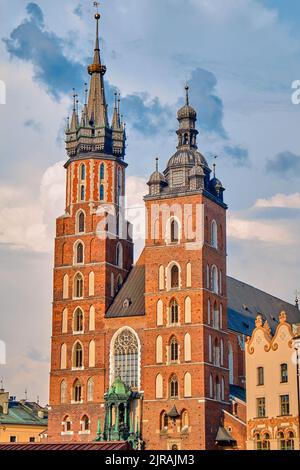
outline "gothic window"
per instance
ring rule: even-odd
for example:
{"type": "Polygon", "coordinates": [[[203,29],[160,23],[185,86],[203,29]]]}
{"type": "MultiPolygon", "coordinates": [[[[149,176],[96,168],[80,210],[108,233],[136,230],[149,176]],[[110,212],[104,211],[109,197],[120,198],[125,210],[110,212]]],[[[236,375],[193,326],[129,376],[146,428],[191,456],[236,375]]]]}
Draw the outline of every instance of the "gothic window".
{"type": "Polygon", "coordinates": [[[123,268],[123,249],[121,243],[118,243],[116,249],[116,266],[120,267],[118,268],[123,268]]]}
{"type": "Polygon", "coordinates": [[[85,231],[85,216],[84,212],[80,211],[77,216],[77,221],[78,233],[84,233],[85,231]]]}
{"type": "Polygon", "coordinates": [[[212,362],[212,337],[210,334],[208,338],[209,340],[209,362],[212,362]]]}
{"type": "Polygon", "coordinates": [[[169,385],[170,391],[169,391],[171,400],[172,399],[175,399],[179,397],[179,391],[178,380],[176,376],[174,375],[173,375],[170,380],[169,385]]]}
{"type": "Polygon", "coordinates": [[[87,401],[90,402],[94,400],[94,382],[92,378],[89,378],[87,382],[87,401]]]}
{"type": "Polygon", "coordinates": [[[105,169],[104,164],[103,162],[100,166],[100,180],[103,180],[105,175],[105,169]]]}
{"type": "Polygon", "coordinates": [[[280,365],[280,379],[281,383],[287,383],[288,381],[288,365],[285,363],[280,365]]]}
{"type": "Polygon", "coordinates": [[[74,297],[77,298],[82,298],[83,296],[83,277],[81,273],[77,273],[74,279],[74,297]]]}
{"type": "Polygon", "coordinates": [[[188,414],[187,410],[183,410],[181,414],[181,430],[183,431],[187,431],[189,426],[189,423],[188,414]]]}
{"type": "Polygon", "coordinates": [[[220,305],[219,320],[219,327],[222,331],[223,325],[223,307],[221,303],[220,305]]]}
{"type": "Polygon", "coordinates": [[[189,333],[186,333],[184,337],[184,358],[186,362],[192,361],[191,360],[191,337],[189,333]]]}
{"type": "Polygon", "coordinates": [[[265,433],[262,440],[262,449],[260,450],[270,450],[270,435],[269,433],[265,433]]]}
{"type": "Polygon", "coordinates": [[[212,374],[210,374],[209,381],[209,392],[210,398],[213,398],[213,378],[212,374]]]}
{"type": "Polygon", "coordinates": [[[220,342],[220,365],[223,366],[224,364],[224,346],[223,339],[221,339],[220,342]]]}
{"type": "Polygon", "coordinates": [[[64,309],[62,315],[62,333],[67,333],[68,327],[68,310],[66,309],[64,309]]]}
{"type": "Polygon", "coordinates": [[[219,378],[217,375],[216,379],[215,392],[215,399],[218,401],[222,400],[221,399],[221,391],[219,378]]]}
{"type": "Polygon", "coordinates": [[[117,279],[117,292],[121,289],[123,282],[122,277],[120,274],[117,279]]]}
{"type": "Polygon", "coordinates": [[[89,279],[88,291],[89,289],[89,296],[94,296],[95,290],[95,275],[93,271],[92,270],[89,274],[88,281],[89,279]]]}
{"type": "Polygon", "coordinates": [[[255,446],[255,450],[262,450],[262,444],[261,437],[260,433],[255,433],[254,438],[255,446]]]}
{"type": "Polygon", "coordinates": [[[114,297],[115,293],[114,282],[114,274],[112,271],[111,276],[111,297],[114,297]]]}
{"type": "Polygon", "coordinates": [[[82,243],[80,242],[78,242],[75,246],[75,253],[76,259],[75,257],[76,264],[82,264],[84,261],[84,248],[82,243]]]}
{"type": "Polygon", "coordinates": [[[82,345],[78,342],[76,342],[76,343],[73,350],[73,367],[76,368],[82,368],[83,366],[83,350],[82,345]]]}
{"type": "Polygon", "coordinates": [[[163,362],[163,343],[161,335],[156,338],[156,363],[159,364],[163,362]]]}
{"type": "Polygon", "coordinates": [[[74,384],[73,389],[73,401],[77,403],[80,403],[82,399],[82,386],[79,380],[77,379],[74,384]]]}
{"type": "Polygon", "coordinates": [[[67,402],[67,384],[65,380],[62,380],[60,387],[60,402],[63,404],[67,402]]]}
{"type": "Polygon", "coordinates": [[[85,200],[85,187],[86,186],[82,185],[80,187],[80,200],[83,201],[85,200]]]}
{"type": "Polygon", "coordinates": [[[177,362],[178,360],[178,349],[179,351],[178,343],[176,337],[172,337],[170,343],[170,358],[171,362],[177,362]]]}
{"type": "Polygon", "coordinates": [[[192,396],[192,380],[191,375],[188,371],[184,376],[184,396],[188,398],[192,396]]]}
{"type": "Polygon", "coordinates": [[[214,365],[219,366],[220,366],[220,349],[218,340],[216,337],[214,344],[214,355],[213,353],[214,359],[214,365]]]}
{"type": "Polygon", "coordinates": [[[83,313],[81,309],[79,308],[78,307],[75,311],[74,316],[73,330],[75,333],[82,332],[83,332],[83,313]]]}
{"type": "Polygon", "coordinates": [[[61,348],[60,359],[60,368],[62,369],[66,369],[67,365],[67,348],[66,344],[62,344],[61,348]]]}
{"type": "Polygon", "coordinates": [[[168,416],[165,410],[163,410],[160,414],[160,430],[162,431],[166,431],[168,428],[168,416]]]}
{"type": "Polygon", "coordinates": [[[211,288],[213,292],[217,294],[219,293],[218,278],[218,270],[216,266],[213,266],[211,270],[211,288]]]}
{"type": "Polygon", "coordinates": [[[209,325],[211,322],[211,306],[210,299],[208,299],[207,308],[207,321],[209,325]]]}
{"type": "Polygon", "coordinates": [[[63,299],[67,299],[69,296],[69,277],[66,273],[63,278],[63,299]]]}
{"type": "Polygon", "coordinates": [[[87,415],[84,415],[81,420],[81,429],[84,433],[84,431],[88,431],[90,427],[90,424],[89,419],[87,415]]]}
{"type": "Polygon", "coordinates": [[[158,374],[156,377],[156,382],[155,386],[156,388],[155,395],[157,399],[162,399],[163,397],[163,379],[161,374],[158,374]]]}
{"type": "Polygon", "coordinates": [[[174,298],[171,302],[170,307],[170,323],[171,325],[178,324],[179,322],[179,309],[177,301],[174,298]]]}
{"type": "Polygon", "coordinates": [[[63,420],[63,431],[66,432],[70,432],[71,430],[71,424],[72,424],[69,416],[65,416],[63,420]]]}
{"type": "Polygon", "coordinates": [[[224,401],[225,399],[225,384],[224,379],[222,376],[221,383],[221,400],[224,401]]]}
{"type": "Polygon", "coordinates": [[[95,367],[95,342],[93,339],[89,344],[89,367],[95,367]]]}
{"type": "Polygon", "coordinates": [[[93,306],[90,307],[89,316],[89,330],[91,331],[95,330],[95,307],[93,306]]]}
{"type": "Polygon", "coordinates": [[[104,199],[104,185],[102,184],[101,183],[99,192],[100,194],[100,201],[103,201],[104,199]]]}
{"type": "Polygon", "coordinates": [[[218,233],[217,224],[215,220],[213,220],[211,224],[211,246],[217,249],[218,247],[218,233]]]}
{"type": "Polygon", "coordinates": [[[192,319],[191,318],[191,299],[190,297],[186,297],[185,302],[185,322],[186,324],[191,323],[192,319]]]}
{"type": "Polygon", "coordinates": [[[192,281],[192,275],[191,264],[192,263],[188,262],[186,268],[186,285],[187,287],[191,287],[192,281]]]}
{"type": "Polygon", "coordinates": [[[119,376],[127,386],[137,388],[139,385],[139,357],[137,336],[129,329],[125,329],[120,332],[116,338],[112,347],[113,349],[113,362],[114,378],[119,376]]]}
{"type": "Polygon", "coordinates": [[[207,289],[210,289],[210,269],[208,264],[206,267],[206,285],[207,289]]]}
{"type": "Polygon", "coordinates": [[[163,290],[165,287],[165,281],[164,276],[165,276],[164,272],[164,268],[165,267],[161,266],[159,268],[159,290],[163,290]]]}
{"type": "Polygon", "coordinates": [[[86,176],[86,169],[84,164],[82,164],[80,168],[80,180],[83,181],[85,180],[86,176]]]}
{"type": "Polygon", "coordinates": [[[213,326],[215,329],[219,329],[219,311],[217,307],[217,306],[216,302],[214,305],[213,316],[213,326]]]}
{"type": "Polygon", "coordinates": [[[234,372],[233,355],[233,350],[232,346],[230,342],[228,342],[228,358],[229,376],[229,383],[232,384],[234,383],[234,372]]]}
{"type": "Polygon", "coordinates": [[[179,270],[177,265],[173,265],[171,269],[171,288],[178,288],[179,286],[179,270]]]}
{"type": "Polygon", "coordinates": [[[171,243],[178,243],[179,241],[179,226],[177,221],[173,219],[171,222],[170,227],[170,239],[171,243]]]}
{"type": "Polygon", "coordinates": [[[160,299],[157,303],[157,326],[162,326],[163,324],[163,303],[160,299]]]}

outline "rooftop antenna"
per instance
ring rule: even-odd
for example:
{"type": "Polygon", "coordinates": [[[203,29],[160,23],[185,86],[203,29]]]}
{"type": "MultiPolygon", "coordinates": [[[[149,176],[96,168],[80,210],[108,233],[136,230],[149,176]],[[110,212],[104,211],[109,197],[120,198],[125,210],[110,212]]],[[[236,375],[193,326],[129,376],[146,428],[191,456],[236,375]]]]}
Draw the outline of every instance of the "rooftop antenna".
{"type": "Polygon", "coordinates": [[[100,2],[95,1],[94,0],[93,5],[96,9],[97,13],[97,16],[99,14],[99,10],[100,2]]]}
{"type": "Polygon", "coordinates": [[[297,289],[295,292],[295,306],[299,311],[299,292],[297,289]]]}

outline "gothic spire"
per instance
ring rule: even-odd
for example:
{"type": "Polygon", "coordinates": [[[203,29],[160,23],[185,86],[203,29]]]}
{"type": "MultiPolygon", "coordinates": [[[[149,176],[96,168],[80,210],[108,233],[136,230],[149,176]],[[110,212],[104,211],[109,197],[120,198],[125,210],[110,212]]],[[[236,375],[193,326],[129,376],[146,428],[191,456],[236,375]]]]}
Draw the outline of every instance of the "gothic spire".
{"type": "Polygon", "coordinates": [[[78,108],[77,104],[78,102],[77,100],[78,96],[75,92],[75,89],[73,89],[73,110],[72,114],[70,130],[73,132],[77,130],[79,124],[78,119],[78,108]]]}
{"type": "Polygon", "coordinates": [[[117,92],[115,92],[115,101],[113,117],[112,122],[112,128],[115,129],[119,129],[120,127],[119,116],[118,109],[118,105],[117,92]]]}
{"type": "Polygon", "coordinates": [[[95,16],[96,22],[96,36],[93,63],[88,66],[88,72],[91,76],[90,85],[90,89],[87,106],[89,122],[93,127],[108,127],[107,106],[105,97],[104,82],[103,78],[107,68],[101,64],[99,40],[99,23],[100,15],[98,12],[95,16]]]}

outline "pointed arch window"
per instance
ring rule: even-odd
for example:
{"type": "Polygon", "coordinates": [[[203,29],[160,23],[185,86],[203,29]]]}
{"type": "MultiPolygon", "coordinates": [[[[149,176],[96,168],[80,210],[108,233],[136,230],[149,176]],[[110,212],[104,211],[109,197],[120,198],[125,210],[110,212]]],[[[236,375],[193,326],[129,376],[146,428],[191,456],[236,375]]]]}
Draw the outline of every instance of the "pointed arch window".
{"type": "Polygon", "coordinates": [[[178,288],[179,286],[179,270],[178,266],[174,264],[171,269],[171,288],[178,288]]]}
{"type": "Polygon", "coordinates": [[[89,419],[87,415],[84,415],[81,420],[81,430],[84,432],[89,431],[90,427],[90,423],[89,419]]]}
{"type": "Polygon", "coordinates": [[[100,194],[100,201],[103,201],[104,199],[104,185],[102,184],[101,183],[99,192],[100,194]]]}
{"type": "Polygon", "coordinates": [[[83,296],[83,277],[81,273],[77,273],[74,279],[74,297],[77,298],[82,298],[83,296]]]}
{"type": "Polygon", "coordinates": [[[219,293],[218,276],[218,270],[216,266],[212,266],[211,275],[211,288],[213,292],[217,294],[219,293]]]}
{"type": "Polygon", "coordinates": [[[100,180],[103,180],[105,176],[105,167],[103,162],[100,166],[100,180]]]}
{"type": "Polygon", "coordinates": [[[216,380],[215,395],[215,399],[218,401],[222,400],[221,399],[221,390],[219,377],[217,375],[216,380]]]}
{"type": "Polygon", "coordinates": [[[64,417],[63,422],[63,431],[67,433],[71,431],[71,425],[72,425],[70,417],[68,415],[64,417]]]}
{"type": "Polygon", "coordinates": [[[63,404],[67,402],[67,384],[65,380],[62,380],[60,387],[60,402],[63,404]]]}
{"type": "Polygon", "coordinates": [[[177,302],[174,298],[171,302],[170,307],[170,324],[173,325],[178,324],[179,322],[179,307],[177,302]]]}
{"type": "Polygon", "coordinates": [[[73,352],[73,367],[76,368],[82,368],[83,366],[83,350],[82,345],[78,342],[76,342],[73,352]]]}
{"type": "Polygon", "coordinates": [[[178,243],[179,241],[179,226],[178,222],[174,219],[171,221],[170,228],[170,239],[171,243],[178,243]]]}
{"type": "Polygon", "coordinates": [[[168,427],[168,416],[165,410],[163,410],[160,414],[160,430],[163,431],[167,431],[168,427]]]}
{"type": "Polygon", "coordinates": [[[80,199],[81,201],[85,201],[85,187],[86,186],[82,185],[80,187],[80,199]]]}
{"type": "Polygon", "coordinates": [[[120,267],[118,268],[123,268],[123,249],[121,243],[119,243],[117,244],[116,253],[116,266],[120,267]]]}
{"type": "Polygon", "coordinates": [[[73,401],[76,403],[80,403],[82,400],[82,387],[81,382],[77,379],[74,384],[73,389],[73,401]]]}
{"type": "Polygon", "coordinates": [[[188,431],[189,423],[188,413],[187,410],[183,410],[181,414],[181,429],[184,433],[184,431],[188,431]]]}
{"type": "Polygon", "coordinates": [[[178,380],[176,375],[173,375],[170,380],[169,384],[170,392],[169,391],[171,400],[172,399],[175,399],[179,397],[179,391],[178,380]]]}
{"type": "Polygon", "coordinates": [[[83,313],[81,309],[79,308],[78,308],[75,310],[74,317],[73,332],[76,333],[83,332],[83,313]]]}
{"type": "Polygon", "coordinates": [[[170,344],[170,361],[172,362],[176,362],[178,361],[179,353],[179,348],[178,343],[176,337],[173,336],[171,339],[170,344]]]}
{"type": "Polygon", "coordinates": [[[86,169],[85,164],[82,164],[80,168],[80,180],[83,181],[86,179],[86,169]]]}
{"type": "Polygon", "coordinates": [[[89,378],[87,382],[87,401],[91,402],[92,401],[94,400],[94,382],[92,378],[89,378]]]}
{"type": "Polygon", "coordinates": [[[112,346],[113,360],[113,369],[114,375],[113,380],[118,375],[127,386],[137,388],[139,385],[139,371],[138,342],[137,337],[130,329],[123,329],[117,336],[112,346]]]}
{"type": "Polygon", "coordinates": [[[213,220],[211,224],[211,245],[212,247],[217,249],[218,247],[218,231],[217,224],[215,220],[213,220]]]}
{"type": "Polygon", "coordinates": [[[120,274],[117,279],[117,292],[121,289],[123,282],[122,277],[120,274]]]}
{"type": "Polygon", "coordinates": [[[84,233],[85,231],[85,215],[83,211],[81,211],[78,213],[77,220],[78,232],[80,233],[84,233]]]}
{"type": "Polygon", "coordinates": [[[76,259],[75,257],[76,264],[82,264],[84,261],[84,248],[82,242],[78,242],[75,246],[75,252],[76,259]]]}

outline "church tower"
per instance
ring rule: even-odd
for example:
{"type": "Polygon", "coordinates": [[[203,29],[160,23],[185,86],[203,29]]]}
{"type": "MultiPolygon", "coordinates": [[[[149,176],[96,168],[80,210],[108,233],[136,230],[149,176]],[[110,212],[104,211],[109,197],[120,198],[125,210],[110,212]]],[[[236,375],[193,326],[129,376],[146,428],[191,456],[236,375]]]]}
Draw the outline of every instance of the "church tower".
{"type": "Polygon", "coordinates": [[[186,85],[185,105],[178,111],[178,144],[176,153],[171,157],[164,172],[159,173],[158,164],[148,183],[150,192],[145,198],[147,218],[146,241],[144,253],[145,271],[145,304],[146,308],[143,367],[144,371],[143,436],[146,445],[154,449],[213,449],[223,410],[227,408],[229,399],[229,385],[227,355],[226,292],[226,206],[223,200],[224,187],[209,167],[207,161],[197,148],[196,111],[189,105],[189,89],[186,85]]]}
{"type": "Polygon", "coordinates": [[[53,440],[89,440],[96,435],[98,418],[104,405],[104,395],[108,388],[105,359],[104,317],[107,310],[131,269],[133,261],[133,245],[130,236],[130,226],[123,218],[123,199],[125,192],[125,127],[120,118],[120,101],[116,95],[111,125],[109,121],[104,80],[106,68],[101,62],[99,42],[99,27],[100,13],[95,14],[96,23],[96,36],[93,61],[89,66],[90,84],[85,90],[85,99],[80,117],[78,97],[74,91],[73,112],[66,129],[66,148],[68,159],[65,165],[66,173],[66,205],[64,215],[57,219],[56,226],[51,357],[49,426],[48,437],[53,440]]]}

